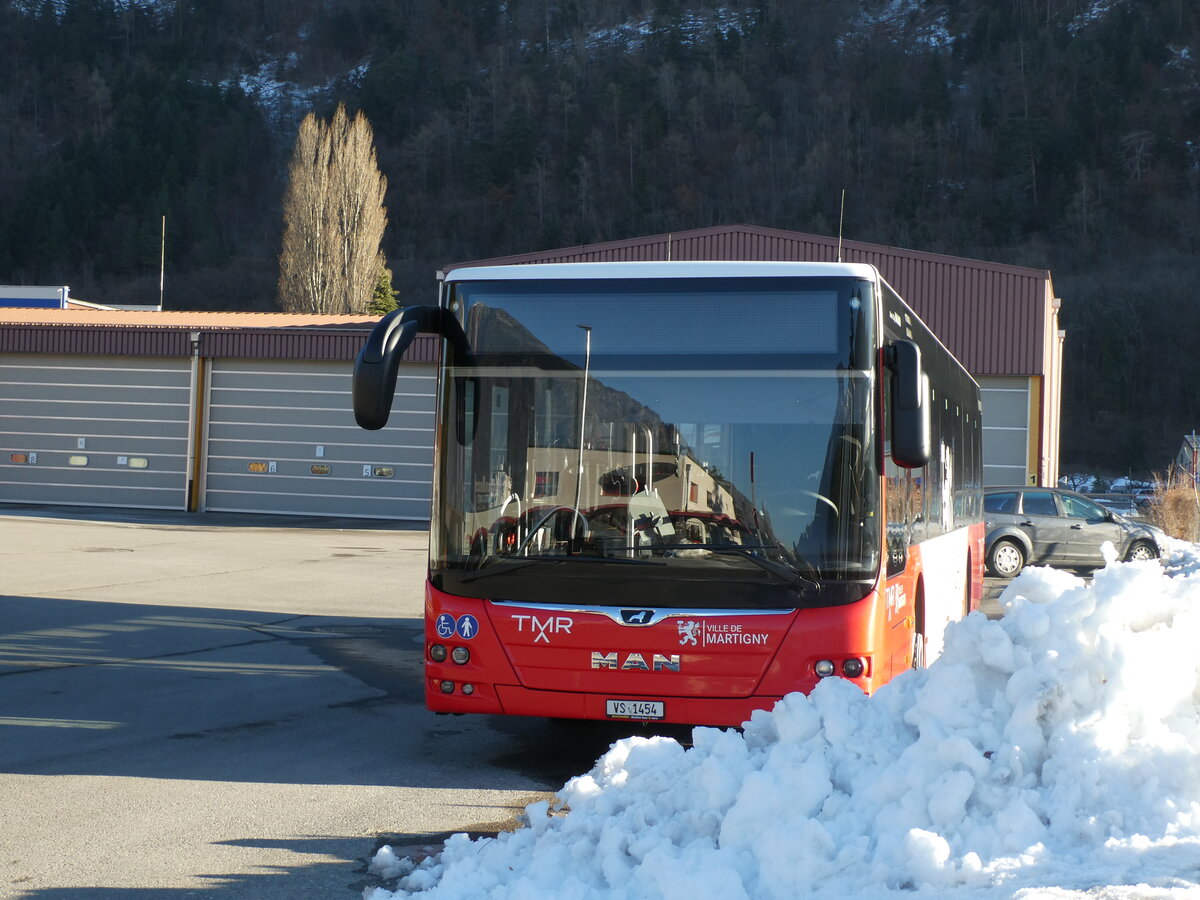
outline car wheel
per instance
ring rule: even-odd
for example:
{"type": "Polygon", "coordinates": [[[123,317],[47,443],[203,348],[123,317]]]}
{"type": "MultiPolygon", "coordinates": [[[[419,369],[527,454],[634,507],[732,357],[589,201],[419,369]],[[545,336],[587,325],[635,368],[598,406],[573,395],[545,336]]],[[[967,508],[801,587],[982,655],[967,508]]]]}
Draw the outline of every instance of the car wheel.
{"type": "Polygon", "coordinates": [[[1001,577],[1012,577],[1019,573],[1025,564],[1025,555],[1023,549],[1013,541],[1005,540],[999,540],[993,545],[988,554],[988,568],[995,575],[1001,577]]]}
{"type": "Polygon", "coordinates": [[[1131,546],[1126,555],[1126,560],[1131,561],[1157,559],[1159,555],[1158,548],[1144,541],[1139,541],[1131,546]]]}

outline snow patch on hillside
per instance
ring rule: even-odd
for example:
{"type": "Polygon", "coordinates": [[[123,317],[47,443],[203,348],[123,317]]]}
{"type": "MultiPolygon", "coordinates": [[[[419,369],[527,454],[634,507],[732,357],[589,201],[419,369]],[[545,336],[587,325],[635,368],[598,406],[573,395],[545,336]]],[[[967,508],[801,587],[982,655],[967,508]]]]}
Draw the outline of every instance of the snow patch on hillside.
{"type": "Polygon", "coordinates": [[[1092,24],[1104,18],[1112,8],[1125,0],[1091,0],[1087,7],[1073,18],[1066,28],[1071,35],[1076,34],[1092,24]]]}
{"type": "MultiPolygon", "coordinates": [[[[722,38],[744,34],[758,22],[757,9],[739,10],[721,8],[711,11],[686,10],[672,17],[642,19],[593,30],[581,40],[589,54],[612,50],[630,53],[639,52],[654,40],[668,39],[683,46],[699,46],[715,36],[722,38]]],[[[577,42],[571,37],[549,42],[549,52],[556,54],[574,51],[577,42]]],[[[524,52],[543,51],[548,47],[545,42],[526,42],[519,47],[524,52]]]]}
{"type": "Polygon", "coordinates": [[[851,30],[844,36],[843,41],[851,41],[860,36],[879,30],[889,35],[892,42],[939,51],[952,49],[954,38],[947,26],[947,16],[945,8],[937,4],[928,4],[919,0],[889,0],[883,3],[865,4],[851,23],[851,30]]]}
{"type": "Polygon", "coordinates": [[[370,61],[365,61],[350,71],[331,77],[319,84],[302,84],[293,77],[299,61],[296,53],[291,53],[283,57],[270,59],[254,70],[235,75],[219,84],[223,87],[237,87],[260,106],[273,126],[282,131],[292,129],[310,111],[334,95],[338,87],[348,83],[353,86],[359,85],[369,70],[370,61]]]}
{"type": "MultiPolygon", "coordinates": [[[[73,0],[10,0],[11,6],[15,11],[26,15],[35,16],[40,14],[47,6],[52,9],[56,18],[62,20],[73,0]]],[[[113,0],[113,6],[115,10],[139,9],[151,11],[162,17],[170,4],[167,0],[113,0]]]]}

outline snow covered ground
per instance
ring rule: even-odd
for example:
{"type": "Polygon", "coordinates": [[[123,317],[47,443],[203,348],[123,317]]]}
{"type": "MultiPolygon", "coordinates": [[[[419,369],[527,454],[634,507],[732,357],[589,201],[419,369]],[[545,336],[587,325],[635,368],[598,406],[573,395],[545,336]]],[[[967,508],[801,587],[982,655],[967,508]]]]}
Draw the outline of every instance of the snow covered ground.
{"type": "Polygon", "coordinates": [[[1089,583],[1066,572],[1030,568],[1012,582],[1002,599],[1007,615],[997,622],[976,613],[949,631],[944,655],[926,670],[907,672],[869,699],[847,682],[829,678],[810,696],[792,695],[737,730],[696,729],[691,749],[665,738],[631,738],[617,742],[589,773],[571,779],[558,793],[558,803],[529,806],[527,827],[494,839],[451,838],[443,852],[416,865],[385,848],[372,861],[372,872],[396,881],[396,890],[368,888],[365,900],[476,898],[860,898],[937,896],[963,898],[1200,898],[1200,547],[1175,542],[1162,562],[1110,564],[1089,583]]]}

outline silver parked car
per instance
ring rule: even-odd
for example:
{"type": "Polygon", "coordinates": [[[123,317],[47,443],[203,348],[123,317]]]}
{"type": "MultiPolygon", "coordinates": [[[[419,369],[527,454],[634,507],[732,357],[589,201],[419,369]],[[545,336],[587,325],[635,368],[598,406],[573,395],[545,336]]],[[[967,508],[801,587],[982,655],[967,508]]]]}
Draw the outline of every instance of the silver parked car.
{"type": "Polygon", "coordinates": [[[1128,560],[1158,558],[1160,551],[1155,528],[1133,522],[1073,491],[1040,487],[1013,486],[985,488],[984,506],[986,525],[986,564],[992,574],[1004,577],[1015,576],[1028,562],[1072,569],[1092,569],[1105,565],[1100,546],[1109,540],[1121,558],[1128,560]]]}

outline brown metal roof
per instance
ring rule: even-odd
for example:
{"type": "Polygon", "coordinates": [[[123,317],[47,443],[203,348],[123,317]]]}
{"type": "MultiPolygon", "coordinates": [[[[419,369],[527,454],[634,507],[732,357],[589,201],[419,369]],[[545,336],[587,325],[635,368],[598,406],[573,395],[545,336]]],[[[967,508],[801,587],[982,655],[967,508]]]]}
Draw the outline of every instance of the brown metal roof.
{"type": "MultiPolygon", "coordinates": [[[[199,335],[199,353],[205,357],[232,358],[354,360],[378,316],[326,316],[274,313],[184,312],[141,312],[85,310],[0,309],[0,353],[49,353],[73,355],[191,356],[193,351],[193,335],[199,335]]],[[[438,338],[421,334],[403,357],[406,362],[437,362],[438,338]]]]}
{"type": "MultiPolygon", "coordinates": [[[[974,375],[1045,375],[1047,341],[1054,340],[1047,307],[1053,295],[1049,271],[854,241],[842,241],[842,261],[872,263],[974,375]]],[[[839,247],[838,238],[745,225],[706,228],[455,264],[444,269],[476,265],[655,260],[755,260],[836,261],[839,247]]]]}
{"type": "MultiPolygon", "coordinates": [[[[192,353],[191,333],[201,331],[201,351],[204,356],[271,358],[353,359],[376,317],[349,315],[334,316],[278,313],[28,309],[0,308],[0,352],[186,356],[192,353]]],[[[840,246],[843,261],[873,263],[974,375],[1045,375],[1048,342],[1056,338],[1049,305],[1053,292],[1048,270],[1034,269],[846,240],[840,246]]],[[[839,252],[836,238],[737,224],[455,264],[459,266],[527,263],[650,260],[786,260],[835,261],[839,252]]],[[[404,358],[411,362],[436,362],[438,347],[434,336],[420,336],[404,358]]]]}

